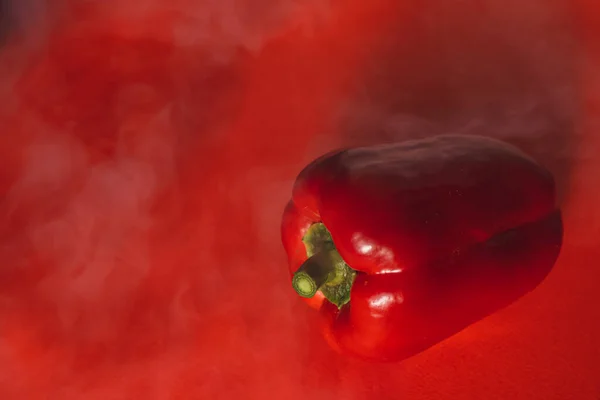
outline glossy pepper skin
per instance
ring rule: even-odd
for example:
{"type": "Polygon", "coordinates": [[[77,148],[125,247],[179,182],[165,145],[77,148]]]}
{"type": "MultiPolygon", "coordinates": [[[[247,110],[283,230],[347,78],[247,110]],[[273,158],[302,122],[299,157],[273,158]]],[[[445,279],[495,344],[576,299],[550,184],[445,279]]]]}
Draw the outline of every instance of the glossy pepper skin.
{"type": "Polygon", "coordinates": [[[300,173],[294,185],[292,199],[285,209],[282,222],[282,238],[296,291],[324,316],[326,340],[338,351],[374,361],[392,361],[404,359],[430,347],[516,300],[536,287],[550,272],[559,254],[563,236],[561,215],[556,205],[554,179],[548,171],[513,146],[493,139],[475,136],[444,135],[417,141],[336,151],[314,161],[300,173]]]}

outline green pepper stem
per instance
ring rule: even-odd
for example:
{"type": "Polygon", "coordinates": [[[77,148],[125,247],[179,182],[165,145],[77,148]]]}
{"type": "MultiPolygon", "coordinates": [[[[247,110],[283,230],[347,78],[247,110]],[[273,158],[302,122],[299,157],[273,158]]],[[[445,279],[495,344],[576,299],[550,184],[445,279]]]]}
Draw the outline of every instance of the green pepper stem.
{"type": "Polygon", "coordinates": [[[334,304],[339,308],[349,302],[353,283],[356,273],[343,259],[337,250],[330,233],[322,222],[318,222],[311,225],[301,240],[306,248],[306,254],[308,258],[299,268],[292,279],[292,286],[299,295],[306,298],[311,298],[319,291],[330,302],[334,304]]]}
{"type": "Polygon", "coordinates": [[[335,263],[332,259],[332,255],[328,250],[316,253],[307,259],[300,267],[293,276],[292,285],[295,291],[301,296],[307,298],[313,297],[320,288],[327,283],[335,280],[337,276],[337,270],[335,263]]]}

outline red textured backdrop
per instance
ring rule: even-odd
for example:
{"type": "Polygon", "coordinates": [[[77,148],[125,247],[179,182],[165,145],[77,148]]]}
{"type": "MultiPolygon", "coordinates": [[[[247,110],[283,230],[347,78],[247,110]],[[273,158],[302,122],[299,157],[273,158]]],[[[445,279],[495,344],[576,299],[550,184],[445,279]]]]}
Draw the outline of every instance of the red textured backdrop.
{"type": "Polygon", "coordinates": [[[423,399],[600,400],[600,267],[600,156],[600,30],[599,7],[592,1],[467,0],[460,2],[409,0],[332,1],[284,0],[59,1],[30,0],[7,2],[0,70],[0,399],[99,399],[423,399]],[[336,147],[427,136],[439,133],[476,133],[502,138],[523,148],[555,172],[565,216],[565,245],[554,271],[540,287],[516,303],[429,350],[400,364],[376,365],[343,358],[331,351],[314,328],[315,316],[291,290],[279,234],[279,219],[296,173],[312,158],[336,147]]]}

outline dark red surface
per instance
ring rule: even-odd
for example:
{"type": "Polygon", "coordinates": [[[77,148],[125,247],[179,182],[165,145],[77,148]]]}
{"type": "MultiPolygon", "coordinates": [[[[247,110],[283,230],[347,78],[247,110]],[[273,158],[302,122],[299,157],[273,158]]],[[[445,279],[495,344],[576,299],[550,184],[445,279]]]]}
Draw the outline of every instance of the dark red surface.
{"type": "Polygon", "coordinates": [[[81,2],[72,0],[45,9],[23,8],[21,30],[14,33],[0,54],[0,189],[0,259],[0,398],[5,399],[300,399],[483,399],[598,400],[600,393],[600,321],[597,260],[600,217],[598,106],[598,33],[593,29],[598,11],[593,2],[533,1],[402,2],[385,0],[321,3],[261,2],[167,2],[81,2]],[[280,216],[296,173],[314,157],[336,147],[456,131],[467,133],[482,129],[519,145],[555,172],[564,208],[565,242],[557,266],[540,287],[516,303],[416,357],[396,365],[373,365],[337,356],[312,327],[316,318],[291,290],[279,237],[280,216]]]}

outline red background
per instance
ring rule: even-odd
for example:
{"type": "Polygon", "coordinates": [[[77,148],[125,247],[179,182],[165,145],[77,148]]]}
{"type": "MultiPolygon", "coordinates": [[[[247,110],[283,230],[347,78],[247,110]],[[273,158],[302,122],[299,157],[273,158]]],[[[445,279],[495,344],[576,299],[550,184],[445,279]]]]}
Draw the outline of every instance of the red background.
{"type": "Polygon", "coordinates": [[[168,3],[147,0],[136,2],[57,2],[46,8],[41,0],[15,4],[0,62],[0,190],[0,399],[345,399],[482,399],[599,400],[600,394],[600,293],[597,289],[600,227],[600,136],[597,132],[600,100],[598,8],[591,2],[494,0],[436,1],[354,0],[325,2],[172,0],[168,3]],[[311,159],[332,148],[458,132],[490,135],[518,144],[555,172],[565,217],[565,245],[554,271],[534,293],[418,356],[397,364],[368,364],[338,356],[328,348],[315,328],[315,315],[292,292],[279,237],[279,219],[296,173],[311,159]]]}

